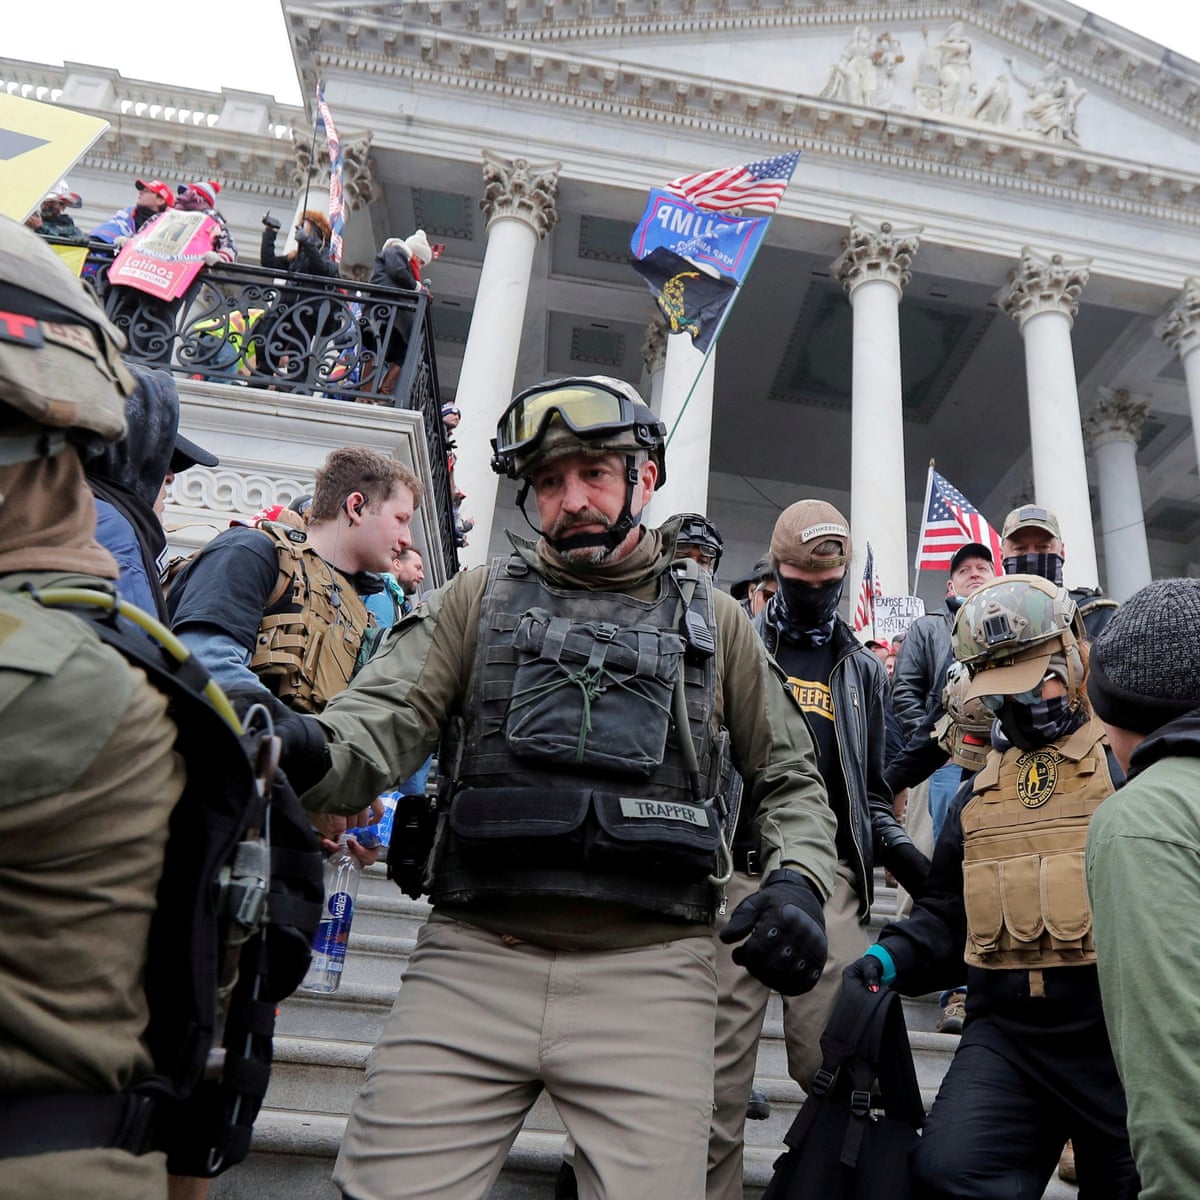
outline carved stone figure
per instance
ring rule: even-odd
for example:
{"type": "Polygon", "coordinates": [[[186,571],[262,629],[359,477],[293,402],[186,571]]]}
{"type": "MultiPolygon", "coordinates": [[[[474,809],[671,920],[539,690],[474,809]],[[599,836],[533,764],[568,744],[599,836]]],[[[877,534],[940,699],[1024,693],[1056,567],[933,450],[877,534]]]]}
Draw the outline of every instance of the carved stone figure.
{"type": "MultiPolygon", "coordinates": [[[[918,79],[913,88],[919,105],[926,109],[950,115],[964,115],[975,102],[976,87],[973,83],[971,57],[973,48],[961,22],[953,22],[941,40],[924,48],[918,61],[918,79]]],[[[923,29],[923,35],[928,39],[927,31],[923,29]]]]}
{"type": "Polygon", "coordinates": [[[873,42],[869,28],[861,25],[856,27],[853,36],[844,48],[838,60],[831,68],[828,79],[819,95],[823,98],[838,100],[855,104],[878,107],[887,104],[891,96],[894,72],[897,65],[904,61],[899,40],[889,33],[880,34],[873,42]]]}
{"type": "Polygon", "coordinates": [[[1018,74],[1013,59],[1006,58],[1012,76],[1026,91],[1030,101],[1024,112],[1025,128],[1033,130],[1053,142],[1066,142],[1076,146],[1080,145],[1076,122],[1078,108],[1088,91],[1080,87],[1055,64],[1047,63],[1036,80],[1024,79],[1018,74]]]}
{"type": "Polygon", "coordinates": [[[1012,101],[1007,76],[999,75],[974,102],[967,115],[976,120],[996,125],[1006,125],[1012,108],[1012,101]]]}

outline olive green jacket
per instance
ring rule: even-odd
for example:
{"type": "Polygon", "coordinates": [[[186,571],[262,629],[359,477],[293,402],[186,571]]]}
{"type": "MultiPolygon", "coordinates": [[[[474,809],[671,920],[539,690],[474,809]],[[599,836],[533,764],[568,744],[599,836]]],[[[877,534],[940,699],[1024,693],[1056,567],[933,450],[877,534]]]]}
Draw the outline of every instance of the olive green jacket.
{"type": "MultiPolygon", "coordinates": [[[[319,718],[329,738],[333,770],[301,799],[311,811],[355,812],[398,779],[407,778],[436,747],[446,719],[458,712],[469,694],[487,568],[478,568],[455,577],[389,633],[381,648],[348,688],[329,704],[319,718]]],[[[782,673],[767,653],[739,605],[723,592],[714,593],[717,636],[715,726],[729,728],[734,763],[745,782],[745,803],[754,807],[765,872],[784,865],[806,874],[823,899],[831,893],[836,873],[835,818],[827,802],[805,718],[787,690],[782,673]]],[[[672,559],[673,538],[649,529],[634,553],[611,570],[568,568],[544,546],[510,536],[518,553],[541,575],[554,577],[554,583],[651,596],[672,559]]]]}

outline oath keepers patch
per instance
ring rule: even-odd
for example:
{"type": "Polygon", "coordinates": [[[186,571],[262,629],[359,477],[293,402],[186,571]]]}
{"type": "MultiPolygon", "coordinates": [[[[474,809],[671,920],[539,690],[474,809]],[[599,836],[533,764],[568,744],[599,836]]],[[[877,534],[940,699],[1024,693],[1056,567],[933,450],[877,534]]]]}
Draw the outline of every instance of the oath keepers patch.
{"type": "Polygon", "coordinates": [[[682,821],[707,830],[709,822],[705,811],[693,805],[671,802],[620,797],[620,808],[622,815],[628,818],[641,819],[682,821]]]}
{"type": "Polygon", "coordinates": [[[1026,753],[1018,759],[1016,784],[1018,799],[1027,808],[1037,808],[1044,804],[1053,793],[1057,783],[1057,756],[1045,749],[1026,753]]]}

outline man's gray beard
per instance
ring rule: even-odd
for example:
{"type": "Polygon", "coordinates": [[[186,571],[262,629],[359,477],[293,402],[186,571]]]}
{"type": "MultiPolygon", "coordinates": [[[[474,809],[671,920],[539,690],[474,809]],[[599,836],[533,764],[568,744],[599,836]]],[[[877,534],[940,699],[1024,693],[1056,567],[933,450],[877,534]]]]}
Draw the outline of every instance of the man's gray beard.
{"type": "Polygon", "coordinates": [[[601,565],[609,561],[620,545],[612,547],[598,546],[584,546],[558,552],[561,558],[570,563],[577,565],[596,566],[601,565]]]}

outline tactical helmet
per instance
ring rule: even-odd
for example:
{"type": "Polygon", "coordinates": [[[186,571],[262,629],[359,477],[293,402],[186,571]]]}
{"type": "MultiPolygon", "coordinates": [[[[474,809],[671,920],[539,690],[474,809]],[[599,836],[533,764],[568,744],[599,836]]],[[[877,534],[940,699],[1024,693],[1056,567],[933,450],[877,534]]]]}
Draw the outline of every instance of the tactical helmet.
{"type": "Polygon", "coordinates": [[[956,764],[970,771],[976,771],[984,765],[990,746],[990,733],[995,715],[984,705],[979,697],[968,699],[966,695],[971,683],[970,671],[963,663],[955,661],[948,669],[947,681],[942,693],[942,703],[946,713],[934,728],[939,744],[954,760],[956,764]]]}
{"type": "Polygon", "coordinates": [[[701,514],[688,513],[679,515],[679,529],[676,539],[676,547],[696,546],[711,556],[713,560],[712,569],[714,573],[718,569],[723,551],[723,540],[717,525],[701,514]]]}
{"type": "Polygon", "coordinates": [[[492,470],[513,479],[527,477],[533,469],[558,457],[578,453],[598,454],[647,451],[658,468],[656,490],[666,481],[665,459],[666,427],[643,402],[637,390],[623,380],[601,376],[563,378],[545,381],[518,394],[500,418],[493,446],[492,470]]]}
{"type": "Polygon", "coordinates": [[[964,600],[956,619],[952,636],[954,656],[968,667],[973,678],[963,700],[983,695],[1016,694],[1032,690],[1041,682],[1052,654],[1059,650],[1066,656],[1071,696],[1079,695],[1084,671],[1078,645],[1086,638],[1082,622],[1069,591],[1037,575],[1003,575],[989,581],[964,600]]]}
{"type": "Polygon", "coordinates": [[[23,414],[39,426],[82,432],[112,441],[125,433],[125,397],[133,393],[135,382],[120,357],[124,336],[110,323],[97,301],[42,238],[10,219],[0,217],[0,311],[6,312],[5,335],[0,341],[0,402],[23,414]]]}

